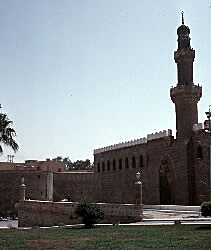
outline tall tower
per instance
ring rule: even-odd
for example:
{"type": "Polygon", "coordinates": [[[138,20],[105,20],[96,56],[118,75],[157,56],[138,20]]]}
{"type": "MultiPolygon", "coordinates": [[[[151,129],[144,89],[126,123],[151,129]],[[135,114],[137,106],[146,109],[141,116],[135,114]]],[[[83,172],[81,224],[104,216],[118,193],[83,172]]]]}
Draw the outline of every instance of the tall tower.
{"type": "Polygon", "coordinates": [[[201,97],[202,93],[202,88],[198,85],[194,85],[193,80],[193,64],[195,56],[195,50],[192,49],[190,45],[190,30],[188,26],[184,25],[184,21],[183,12],[182,13],[182,25],[178,27],[177,31],[178,39],[178,49],[174,53],[174,59],[177,64],[178,82],[176,87],[171,88],[170,92],[171,100],[175,103],[176,121],[176,134],[177,138],[181,138],[186,139],[190,138],[193,130],[193,124],[198,123],[198,115],[197,104],[201,97]]]}

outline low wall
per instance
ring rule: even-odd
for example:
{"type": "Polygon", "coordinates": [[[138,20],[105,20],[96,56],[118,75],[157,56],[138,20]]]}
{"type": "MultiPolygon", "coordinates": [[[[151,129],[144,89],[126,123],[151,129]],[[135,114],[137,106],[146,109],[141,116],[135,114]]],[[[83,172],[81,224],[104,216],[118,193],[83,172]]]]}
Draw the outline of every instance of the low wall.
{"type": "MultiPolygon", "coordinates": [[[[76,202],[52,202],[46,201],[28,200],[20,201],[19,205],[18,218],[18,227],[45,226],[50,226],[64,224],[76,224],[80,222],[79,218],[74,213],[76,207],[78,203],[76,202]]],[[[143,205],[125,204],[113,204],[97,203],[104,211],[105,215],[105,219],[101,222],[107,223],[122,222],[128,222],[126,223],[132,222],[141,221],[143,217],[143,205]]]]}

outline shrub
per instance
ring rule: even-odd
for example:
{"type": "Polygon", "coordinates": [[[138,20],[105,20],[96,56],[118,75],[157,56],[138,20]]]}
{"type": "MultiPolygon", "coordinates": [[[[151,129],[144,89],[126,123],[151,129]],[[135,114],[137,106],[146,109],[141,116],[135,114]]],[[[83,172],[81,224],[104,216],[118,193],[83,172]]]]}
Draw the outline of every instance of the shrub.
{"type": "Polygon", "coordinates": [[[77,207],[76,206],[75,214],[79,216],[80,217],[82,222],[85,226],[85,228],[91,228],[100,220],[104,219],[104,211],[96,204],[91,203],[87,201],[80,201],[77,207]]]}
{"type": "Polygon", "coordinates": [[[203,202],[201,205],[201,210],[202,216],[208,217],[206,216],[211,216],[211,201],[205,201],[207,202],[203,202]]]}

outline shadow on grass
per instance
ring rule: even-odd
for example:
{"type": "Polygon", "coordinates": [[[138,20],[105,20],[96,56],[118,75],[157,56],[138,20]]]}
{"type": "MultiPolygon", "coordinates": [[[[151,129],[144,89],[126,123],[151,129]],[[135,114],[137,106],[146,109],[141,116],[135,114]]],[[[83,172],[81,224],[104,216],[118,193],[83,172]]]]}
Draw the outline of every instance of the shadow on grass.
{"type": "Polygon", "coordinates": [[[195,229],[197,230],[211,230],[211,225],[203,225],[205,226],[200,226],[195,229]]]}
{"type": "Polygon", "coordinates": [[[82,225],[78,225],[74,226],[70,226],[64,227],[65,229],[72,230],[91,230],[95,229],[93,230],[97,229],[105,227],[106,226],[98,226],[100,225],[96,226],[95,226],[91,228],[87,228],[82,225]]]}

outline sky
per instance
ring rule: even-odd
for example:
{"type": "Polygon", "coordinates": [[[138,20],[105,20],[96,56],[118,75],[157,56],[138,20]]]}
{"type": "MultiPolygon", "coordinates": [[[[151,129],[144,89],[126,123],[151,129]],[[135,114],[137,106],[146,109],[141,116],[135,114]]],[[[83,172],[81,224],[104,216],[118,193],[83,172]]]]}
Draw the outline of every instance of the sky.
{"type": "MultiPolygon", "coordinates": [[[[177,47],[177,38],[176,31],[181,22],[181,11],[184,11],[185,24],[191,28],[191,46],[196,50],[196,56],[194,64],[194,83],[202,85],[202,97],[198,105],[199,113],[199,122],[203,122],[205,118],[205,113],[211,103],[211,36],[210,28],[211,18],[211,0],[180,0],[176,1],[162,0],[153,1],[143,0],[14,0],[8,1],[0,0],[0,102],[2,106],[1,112],[7,113],[17,133],[17,141],[20,147],[14,158],[14,162],[22,162],[28,159],[44,160],[58,156],[69,157],[72,161],[89,159],[93,162],[93,150],[97,148],[143,137],[150,133],[158,132],[165,129],[172,129],[175,135],[175,109],[170,97],[170,87],[177,85],[177,70],[173,55],[177,47]]],[[[7,161],[7,154],[14,154],[9,148],[5,148],[4,154],[0,156],[0,161],[7,161]]]]}

